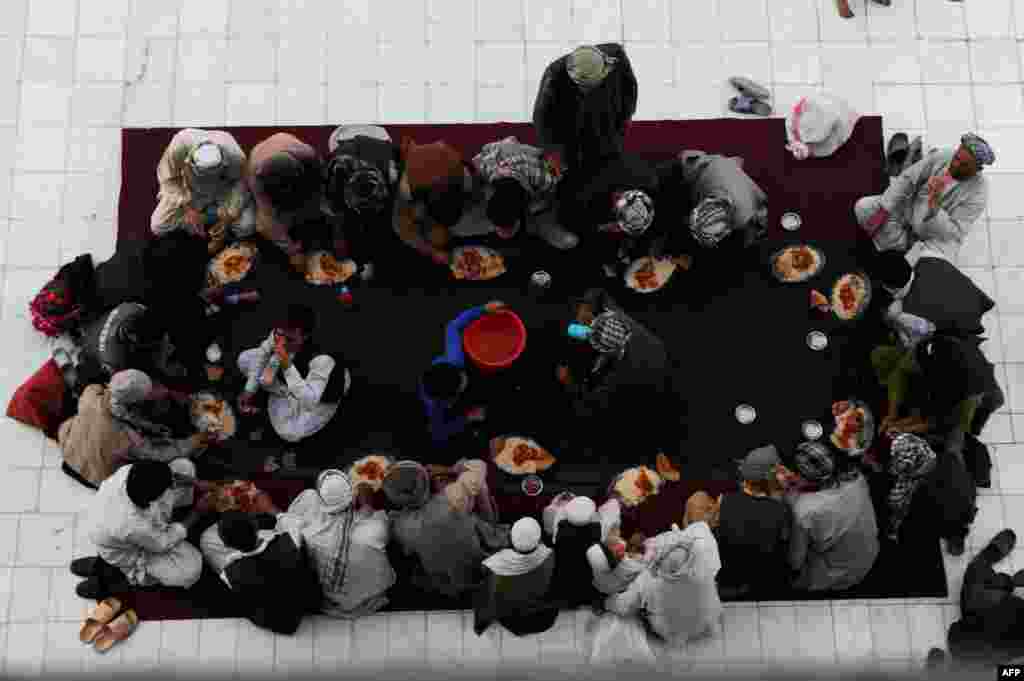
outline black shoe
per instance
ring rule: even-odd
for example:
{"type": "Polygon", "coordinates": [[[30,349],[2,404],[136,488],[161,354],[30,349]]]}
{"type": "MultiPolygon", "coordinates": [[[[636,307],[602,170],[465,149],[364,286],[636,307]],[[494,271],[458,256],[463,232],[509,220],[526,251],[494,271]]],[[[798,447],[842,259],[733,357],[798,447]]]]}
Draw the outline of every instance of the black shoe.
{"type": "Polygon", "coordinates": [[[70,566],[70,571],[76,576],[86,578],[97,576],[99,567],[99,557],[86,557],[73,560],[70,566]]]}
{"type": "Polygon", "coordinates": [[[943,649],[937,648],[931,648],[928,653],[925,665],[926,669],[934,669],[943,665],[946,660],[946,653],[943,649]]]}
{"type": "Polygon", "coordinates": [[[111,592],[105,583],[98,577],[90,577],[76,586],[76,594],[82,598],[100,601],[110,596],[111,592]]]}
{"type": "Polygon", "coordinates": [[[999,556],[994,562],[999,562],[1014,550],[1016,543],[1016,535],[1014,531],[1010,529],[1004,529],[995,535],[995,537],[990,541],[985,550],[990,550],[999,556]]]}
{"type": "Polygon", "coordinates": [[[963,554],[965,550],[965,538],[961,537],[957,537],[955,538],[947,538],[947,550],[950,555],[955,557],[963,554]]]}

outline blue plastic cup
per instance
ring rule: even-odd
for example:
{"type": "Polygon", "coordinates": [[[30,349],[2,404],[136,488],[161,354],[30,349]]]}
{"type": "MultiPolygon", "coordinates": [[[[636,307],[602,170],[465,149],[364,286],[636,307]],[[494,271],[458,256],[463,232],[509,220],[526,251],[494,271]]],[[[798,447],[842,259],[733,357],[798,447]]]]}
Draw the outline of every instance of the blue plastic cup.
{"type": "Polygon", "coordinates": [[[592,332],[592,328],[586,325],[575,323],[571,323],[568,327],[567,333],[571,338],[582,341],[588,340],[592,332]]]}

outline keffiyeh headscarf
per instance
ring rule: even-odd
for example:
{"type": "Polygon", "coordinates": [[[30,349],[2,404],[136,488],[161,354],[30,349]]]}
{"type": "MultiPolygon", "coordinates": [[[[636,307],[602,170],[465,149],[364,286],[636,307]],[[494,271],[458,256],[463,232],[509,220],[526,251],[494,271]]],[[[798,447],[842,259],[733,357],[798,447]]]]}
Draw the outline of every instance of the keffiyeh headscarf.
{"type": "Polygon", "coordinates": [[[936,454],[924,439],[912,434],[901,434],[893,441],[888,471],[893,478],[892,486],[888,496],[890,514],[888,532],[889,536],[895,538],[903,521],[909,512],[914,493],[923,480],[935,467],[937,459],[936,454]]]}
{"type": "Polygon", "coordinates": [[[331,193],[330,200],[334,209],[339,209],[341,201],[350,209],[358,213],[367,212],[371,213],[378,212],[384,208],[389,194],[388,183],[379,168],[363,160],[350,155],[340,155],[329,162],[326,169],[327,184],[331,193]]]}
{"type": "Polygon", "coordinates": [[[995,155],[989,144],[981,137],[973,133],[968,133],[961,137],[961,144],[972,152],[980,168],[995,162],[995,155]]]}
{"type": "Polygon", "coordinates": [[[733,216],[734,206],[730,199],[723,197],[710,197],[701,201],[696,208],[692,211],[690,229],[696,240],[704,247],[715,247],[733,231],[733,216]]]}
{"type": "Polygon", "coordinates": [[[835,460],[832,454],[824,444],[817,442],[805,442],[798,446],[795,458],[795,466],[800,476],[806,481],[822,486],[827,486],[835,481],[837,473],[835,460]]]}
{"type": "Polygon", "coordinates": [[[591,327],[592,331],[589,337],[590,345],[602,355],[623,355],[632,334],[632,330],[628,321],[615,311],[609,310],[598,315],[593,321],[591,327]]]}
{"type": "Polygon", "coordinates": [[[592,88],[600,84],[611,71],[617,60],[608,56],[595,46],[581,46],[572,52],[567,59],[566,67],[570,78],[575,84],[584,89],[592,88]]]}
{"type": "Polygon", "coordinates": [[[115,373],[109,383],[111,415],[117,420],[147,435],[162,437],[169,437],[172,431],[166,426],[153,422],[141,413],[138,406],[145,402],[153,387],[152,380],[142,371],[135,369],[129,369],[115,373]]]}
{"type": "Polygon", "coordinates": [[[654,217],[654,204],[649,195],[640,190],[629,190],[622,193],[615,205],[615,217],[619,226],[627,236],[638,236],[644,233],[652,224],[654,217]]]}

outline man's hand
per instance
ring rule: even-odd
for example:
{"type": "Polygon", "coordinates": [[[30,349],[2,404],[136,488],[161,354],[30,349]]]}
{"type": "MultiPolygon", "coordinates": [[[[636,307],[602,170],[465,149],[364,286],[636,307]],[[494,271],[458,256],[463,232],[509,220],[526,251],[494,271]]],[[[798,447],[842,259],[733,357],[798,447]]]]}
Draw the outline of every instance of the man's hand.
{"type": "Polygon", "coordinates": [[[593,306],[582,302],[577,308],[576,317],[576,321],[581,324],[588,325],[594,320],[595,316],[593,306]]]}
{"type": "Polygon", "coordinates": [[[556,376],[559,382],[564,385],[568,386],[572,384],[572,379],[568,367],[563,365],[564,366],[558,366],[556,370],[556,376]]]}
{"type": "Polygon", "coordinates": [[[677,266],[685,271],[687,271],[691,268],[692,264],[692,257],[684,254],[684,255],[677,256],[670,258],[671,262],[677,266]]]}
{"type": "Polygon", "coordinates": [[[275,505],[268,494],[263,491],[259,491],[251,505],[251,510],[255,513],[276,515],[281,512],[275,505]]]}
{"type": "Polygon", "coordinates": [[[550,151],[544,154],[545,161],[547,162],[552,172],[556,176],[560,176],[563,171],[563,164],[559,153],[554,151],[550,151]]]}
{"type": "Polygon", "coordinates": [[[435,264],[443,266],[448,266],[450,262],[450,254],[444,250],[434,249],[431,254],[431,258],[435,264]]]}
{"type": "Polygon", "coordinates": [[[505,307],[505,303],[498,301],[491,301],[485,305],[485,311],[490,314],[492,314],[500,310],[505,307]]]}
{"type": "Polygon", "coordinates": [[[286,345],[285,339],[281,336],[277,335],[275,338],[274,352],[281,361],[281,369],[284,370],[290,366],[290,357],[286,345]]]}

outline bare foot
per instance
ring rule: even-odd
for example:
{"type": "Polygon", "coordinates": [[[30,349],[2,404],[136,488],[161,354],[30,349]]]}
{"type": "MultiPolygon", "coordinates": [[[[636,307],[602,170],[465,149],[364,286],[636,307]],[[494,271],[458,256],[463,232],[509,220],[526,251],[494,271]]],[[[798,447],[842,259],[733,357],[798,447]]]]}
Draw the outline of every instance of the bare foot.
{"type": "Polygon", "coordinates": [[[851,9],[850,9],[848,0],[836,0],[838,11],[840,16],[847,19],[856,17],[855,15],[851,9]]]}

